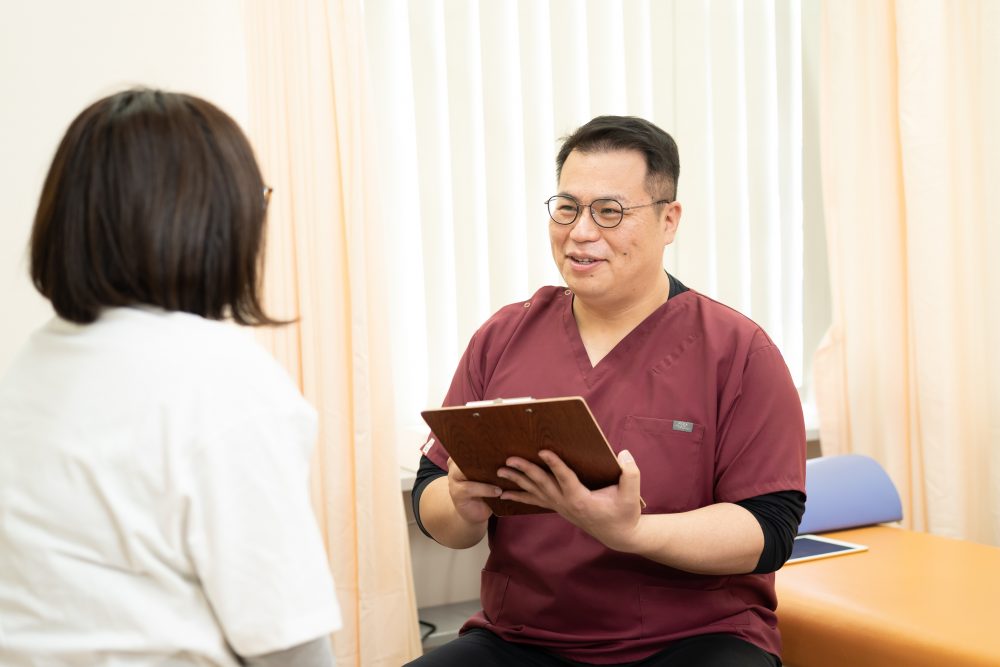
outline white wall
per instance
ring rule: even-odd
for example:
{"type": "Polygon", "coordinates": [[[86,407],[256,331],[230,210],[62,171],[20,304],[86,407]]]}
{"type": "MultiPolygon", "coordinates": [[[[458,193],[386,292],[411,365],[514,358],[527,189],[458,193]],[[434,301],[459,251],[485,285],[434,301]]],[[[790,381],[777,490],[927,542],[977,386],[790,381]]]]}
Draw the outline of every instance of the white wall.
{"type": "Polygon", "coordinates": [[[196,94],[217,104],[244,126],[247,116],[247,80],[243,18],[239,0],[85,0],[34,0],[3,3],[3,18],[0,22],[0,286],[0,373],[29,334],[52,314],[48,303],[34,291],[27,274],[26,247],[41,186],[57,145],[69,123],[88,103],[127,86],[143,85],[196,94]]]}

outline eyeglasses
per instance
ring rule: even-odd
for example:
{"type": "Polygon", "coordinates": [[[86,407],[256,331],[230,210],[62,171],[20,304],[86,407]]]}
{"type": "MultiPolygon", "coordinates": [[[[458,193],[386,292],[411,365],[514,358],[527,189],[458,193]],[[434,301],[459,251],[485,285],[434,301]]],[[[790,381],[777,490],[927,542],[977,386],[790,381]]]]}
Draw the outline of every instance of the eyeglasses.
{"type": "Polygon", "coordinates": [[[548,199],[546,203],[549,215],[553,222],[562,225],[571,225],[578,219],[583,208],[588,207],[595,223],[602,228],[613,228],[619,225],[627,211],[665,203],[671,203],[672,200],[664,199],[637,206],[625,207],[618,201],[614,199],[598,199],[593,201],[588,205],[582,204],[572,197],[565,195],[557,195],[548,199]]]}
{"type": "Polygon", "coordinates": [[[263,190],[263,209],[266,210],[269,204],[269,203],[273,189],[271,186],[264,185],[263,190]]]}

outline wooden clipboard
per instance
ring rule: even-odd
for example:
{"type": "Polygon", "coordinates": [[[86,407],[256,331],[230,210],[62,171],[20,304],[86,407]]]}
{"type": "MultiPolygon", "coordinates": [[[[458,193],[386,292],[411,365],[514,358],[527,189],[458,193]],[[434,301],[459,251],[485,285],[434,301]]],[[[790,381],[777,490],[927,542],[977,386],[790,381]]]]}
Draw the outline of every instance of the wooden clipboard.
{"type": "MultiPolygon", "coordinates": [[[[472,405],[425,410],[421,414],[433,433],[468,479],[493,484],[507,490],[520,490],[513,482],[497,477],[496,472],[510,456],[520,456],[548,470],[537,454],[542,449],[553,451],[573,470],[584,485],[593,490],[618,483],[622,471],[615,455],[583,398],[578,396],[546,399],[522,399],[476,403],[472,405]]],[[[543,513],[551,510],[522,503],[494,498],[484,498],[497,516],[543,513]]]]}

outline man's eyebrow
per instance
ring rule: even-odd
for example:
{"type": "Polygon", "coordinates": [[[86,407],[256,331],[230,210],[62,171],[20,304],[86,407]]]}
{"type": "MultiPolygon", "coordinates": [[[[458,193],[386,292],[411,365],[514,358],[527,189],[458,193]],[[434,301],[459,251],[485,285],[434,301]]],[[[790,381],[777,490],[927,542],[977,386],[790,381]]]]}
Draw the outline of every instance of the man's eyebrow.
{"type": "MultiPolygon", "coordinates": [[[[609,199],[615,200],[621,203],[630,201],[628,198],[621,194],[615,193],[607,193],[596,197],[591,201],[595,201],[609,199]]],[[[564,191],[559,191],[557,195],[571,198],[578,201],[582,201],[581,198],[571,193],[564,191]]]]}

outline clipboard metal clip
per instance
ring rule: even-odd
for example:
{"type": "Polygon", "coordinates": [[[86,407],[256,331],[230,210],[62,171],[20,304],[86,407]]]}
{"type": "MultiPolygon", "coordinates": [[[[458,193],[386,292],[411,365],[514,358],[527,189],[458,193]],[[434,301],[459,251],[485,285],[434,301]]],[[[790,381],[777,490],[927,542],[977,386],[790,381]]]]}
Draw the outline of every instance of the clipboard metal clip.
{"type": "Polygon", "coordinates": [[[498,398],[487,400],[466,402],[465,407],[482,407],[495,405],[510,404],[529,402],[535,400],[531,397],[518,397],[516,398],[498,398]]]}

